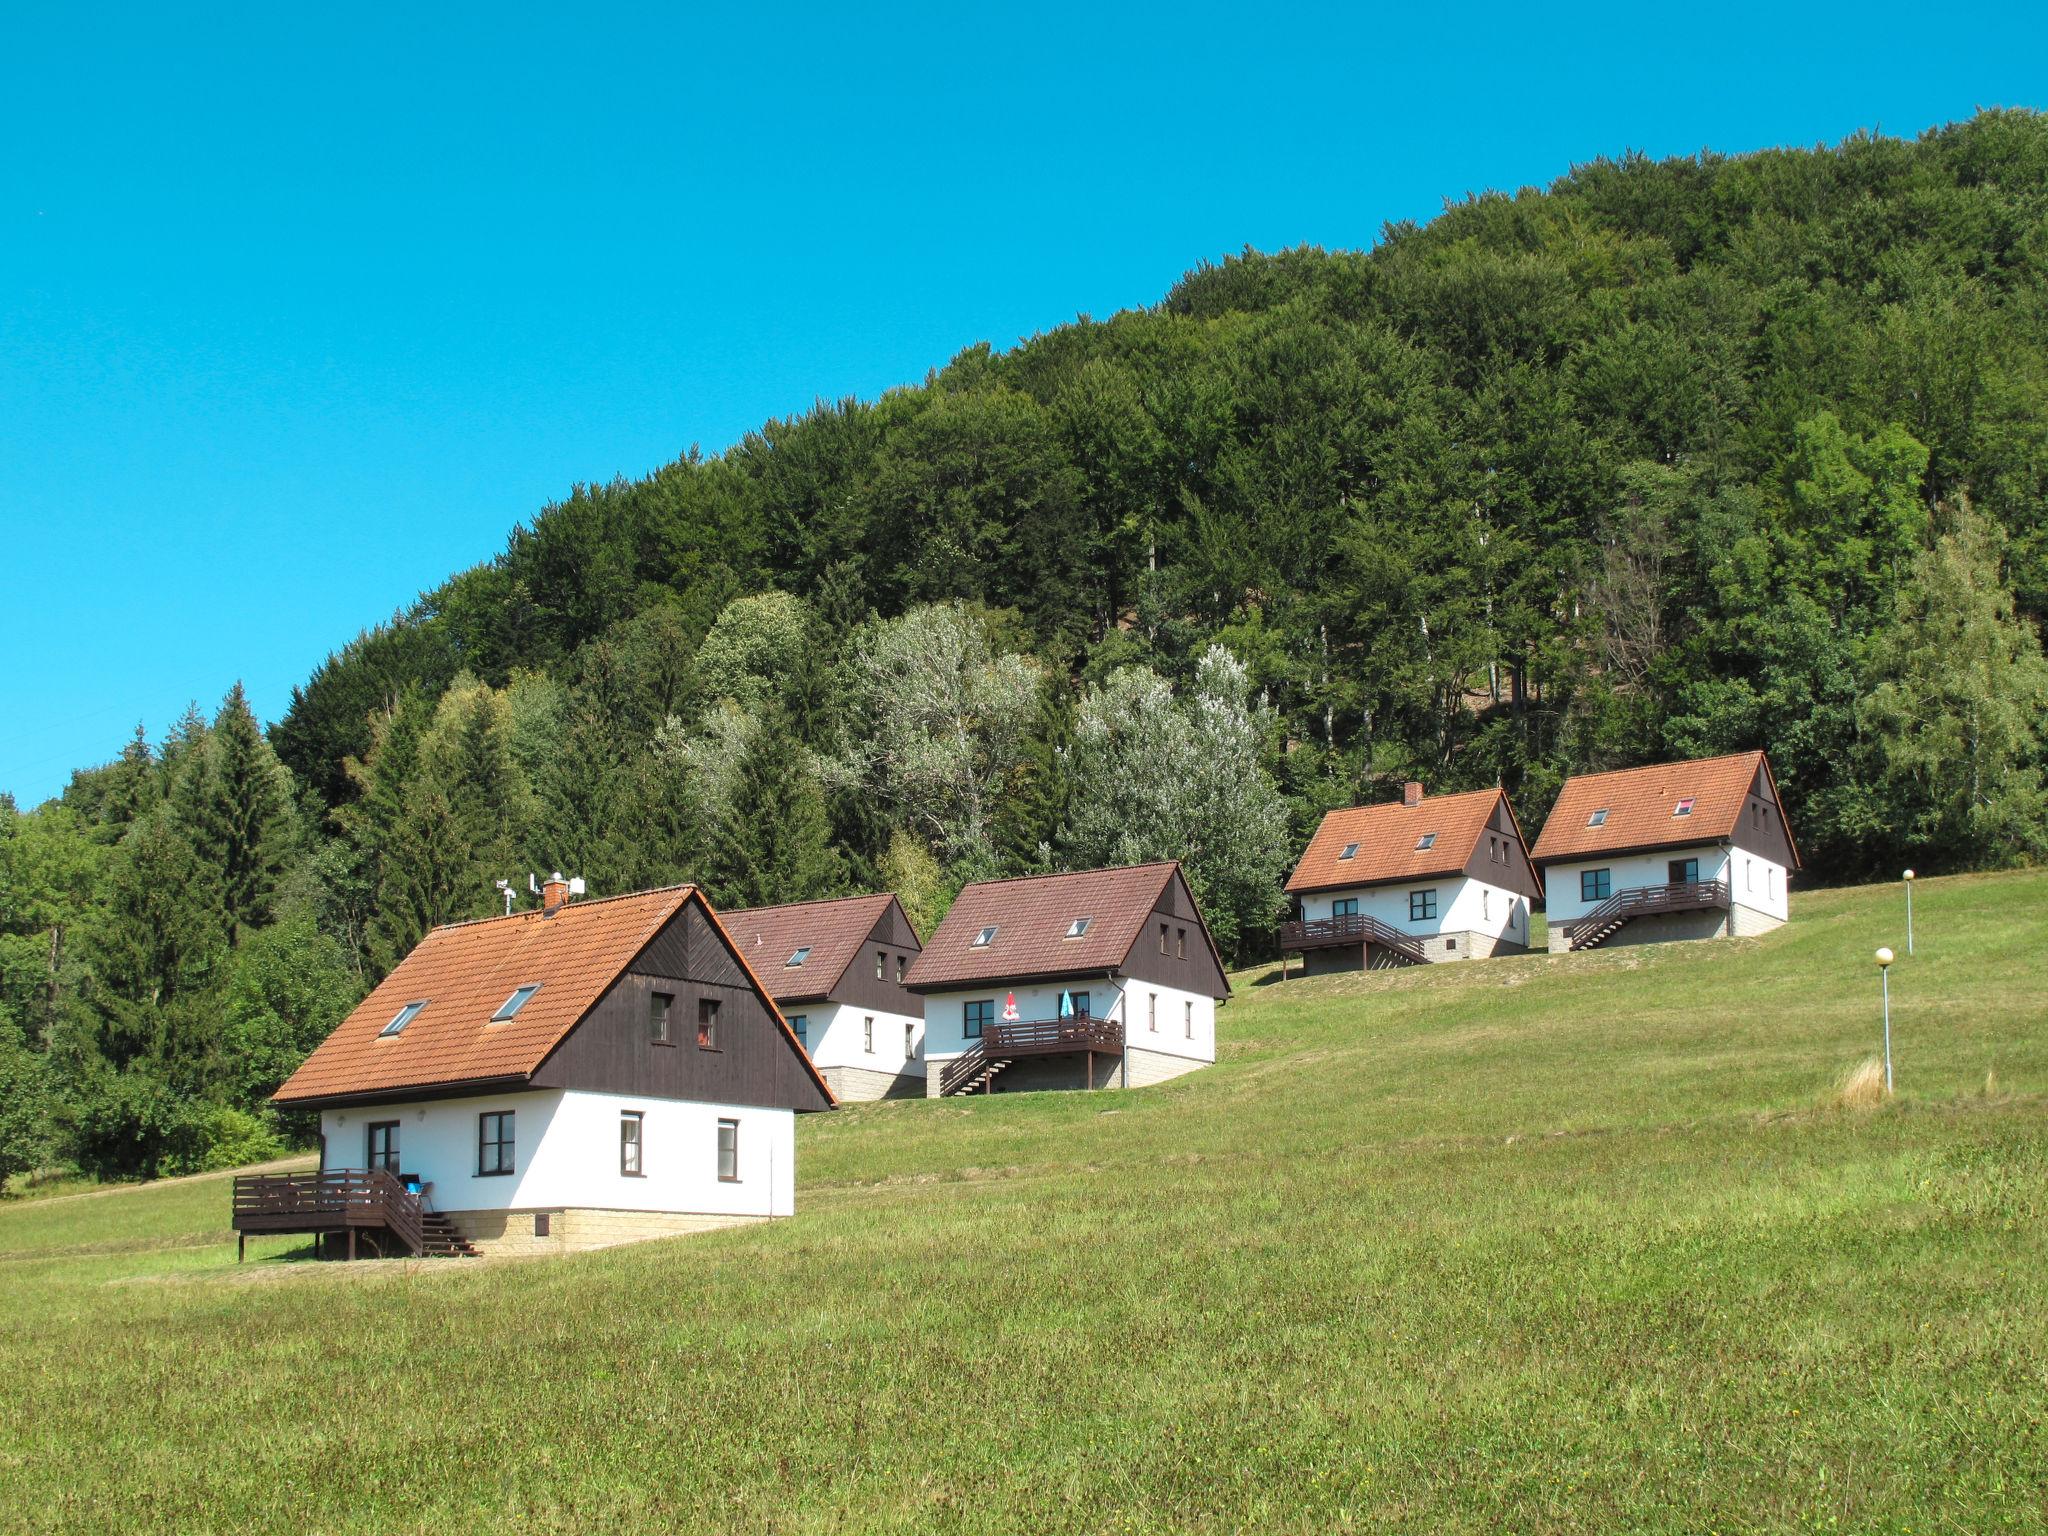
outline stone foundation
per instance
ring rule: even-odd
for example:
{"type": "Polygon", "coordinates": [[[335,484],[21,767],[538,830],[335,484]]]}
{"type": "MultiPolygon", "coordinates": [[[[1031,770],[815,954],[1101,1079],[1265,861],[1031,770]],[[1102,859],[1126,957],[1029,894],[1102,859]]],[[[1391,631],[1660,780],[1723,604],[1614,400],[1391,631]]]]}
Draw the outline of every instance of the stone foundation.
{"type": "Polygon", "coordinates": [[[925,1091],[925,1074],[915,1069],[900,1074],[848,1066],[831,1066],[818,1069],[835,1096],[841,1102],[865,1102],[891,1098],[924,1096],[925,1091]]]}
{"type": "MultiPolygon", "coordinates": [[[[1735,902],[1727,912],[1712,908],[1672,913],[1657,913],[1633,919],[1599,947],[1605,949],[1641,944],[1686,941],[1733,936],[1756,936],[1783,926],[1785,920],[1735,902]]],[[[1552,924],[1548,939],[1549,953],[1567,953],[1570,940],[1580,923],[1552,924]]]]}
{"type": "Polygon", "coordinates": [[[479,1252],[489,1257],[577,1252],[634,1242],[752,1224],[772,1218],[753,1216],[728,1216],[580,1208],[547,1210],[444,1212],[448,1219],[479,1252]],[[535,1236],[535,1216],[546,1216],[550,1232],[545,1237],[535,1236]]]}

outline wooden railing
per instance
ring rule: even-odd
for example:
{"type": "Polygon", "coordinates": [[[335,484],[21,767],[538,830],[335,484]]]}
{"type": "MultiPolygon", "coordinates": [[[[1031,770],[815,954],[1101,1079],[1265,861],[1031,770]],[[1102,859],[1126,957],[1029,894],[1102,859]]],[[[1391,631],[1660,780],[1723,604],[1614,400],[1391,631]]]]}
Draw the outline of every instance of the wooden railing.
{"type": "Polygon", "coordinates": [[[1426,958],[1415,938],[1398,931],[1368,914],[1356,913],[1327,918],[1283,923],[1279,931],[1280,947],[1283,952],[1298,952],[1309,949],[1367,943],[1392,951],[1420,964],[1426,958]]]}
{"type": "Polygon", "coordinates": [[[1569,948],[1577,950],[1599,944],[1631,919],[1656,913],[1716,908],[1726,910],[1730,904],[1730,888],[1724,880],[1671,883],[1623,889],[1575,921],[1569,948]]]}
{"type": "Polygon", "coordinates": [[[239,1232],[319,1232],[381,1227],[390,1231],[417,1255],[425,1244],[421,1202],[391,1173],[382,1169],[331,1169],[314,1172],[241,1175],[233,1180],[232,1227],[239,1232]]]}

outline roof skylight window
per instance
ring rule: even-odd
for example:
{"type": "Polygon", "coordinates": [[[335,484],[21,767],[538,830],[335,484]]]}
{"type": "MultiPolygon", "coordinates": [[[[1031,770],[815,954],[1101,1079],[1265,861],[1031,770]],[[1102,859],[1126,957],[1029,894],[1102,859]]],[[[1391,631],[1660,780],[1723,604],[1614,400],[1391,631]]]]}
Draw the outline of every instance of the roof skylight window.
{"type": "Polygon", "coordinates": [[[1359,844],[1355,842],[1344,844],[1338,855],[1339,860],[1349,860],[1355,858],[1358,850],[1359,844]]]}
{"type": "Polygon", "coordinates": [[[1673,813],[1675,817],[1684,817],[1692,814],[1695,801],[1693,797],[1688,797],[1678,800],[1673,813]]]}
{"type": "Polygon", "coordinates": [[[1434,831],[1421,835],[1416,845],[1418,851],[1433,849],[1437,835],[1434,831]]]}
{"type": "Polygon", "coordinates": [[[527,984],[517,988],[492,1016],[490,1022],[499,1022],[508,1021],[515,1017],[541,988],[541,984],[527,984]]]}
{"type": "Polygon", "coordinates": [[[1074,919],[1067,930],[1065,937],[1070,939],[1082,937],[1086,934],[1092,922],[1092,916],[1082,916],[1074,919]]]}
{"type": "Polygon", "coordinates": [[[986,947],[991,944],[998,931],[997,925],[989,925],[982,928],[971,942],[970,947],[986,947]]]}
{"type": "Polygon", "coordinates": [[[807,945],[799,947],[793,951],[785,963],[787,968],[794,968],[801,967],[806,961],[811,952],[812,946],[807,945]]]}
{"type": "Polygon", "coordinates": [[[1609,813],[1608,808],[1600,808],[1592,812],[1587,823],[1588,827],[1599,827],[1604,825],[1609,813]]]}
{"type": "Polygon", "coordinates": [[[380,1037],[397,1036],[426,1007],[429,1000],[424,999],[406,1003],[380,1032],[380,1037]]]}

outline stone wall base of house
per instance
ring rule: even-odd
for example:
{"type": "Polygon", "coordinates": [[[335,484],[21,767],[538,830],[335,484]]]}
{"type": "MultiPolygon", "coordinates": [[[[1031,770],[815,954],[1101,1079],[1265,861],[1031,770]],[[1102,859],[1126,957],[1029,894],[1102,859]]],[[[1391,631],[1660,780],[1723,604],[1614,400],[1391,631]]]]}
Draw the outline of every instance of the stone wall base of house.
{"type": "Polygon", "coordinates": [[[489,1256],[578,1252],[658,1238],[685,1235],[771,1220],[767,1217],[671,1213],[584,1208],[560,1208],[548,1210],[491,1210],[443,1213],[480,1253],[489,1256]],[[536,1215],[547,1217],[548,1235],[535,1236],[536,1215]]]}
{"type": "Polygon", "coordinates": [[[924,1096],[926,1089],[925,1074],[915,1069],[900,1074],[849,1066],[827,1066],[819,1069],[835,1097],[843,1102],[864,1102],[894,1098],[924,1096]]]}
{"type": "MultiPolygon", "coordinates": [[[[1630,945],[1764,934],[1784,925],[1783,919],[1734,902],[1727,912],[1712,908],[1686,912],[1658,913],[1634,919],[1603,943],[1600,948],[1615,948],[1630,945]]],[[[1552,925],[1547,944],[1551,953],[1565,953],[1578,923],[1552,925]]]]}
{"type": "Polygon", "coordinates": [[[1202,1060],[1139,1048],[1126,1048],[1127,1086],[1134,1088],[1148,1086],[1167,1081],[1212,1064],[1202,1060]]]}

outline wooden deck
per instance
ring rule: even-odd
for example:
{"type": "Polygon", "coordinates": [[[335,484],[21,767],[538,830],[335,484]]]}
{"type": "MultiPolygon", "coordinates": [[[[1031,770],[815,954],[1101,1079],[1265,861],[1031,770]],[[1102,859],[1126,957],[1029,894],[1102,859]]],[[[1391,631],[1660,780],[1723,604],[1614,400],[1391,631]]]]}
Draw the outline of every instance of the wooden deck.
{"type": "MultiPolygon", "coordinates": [[[[1415,939],[1366,914],[1347,914],[1338,917],[1282,923],[1279,932],[1280,948],[1284,954],[1333,947],[1362,947],[1379,950],[1407,964],[1426,964],[1426,956],[1415,939]]],[[[1369,966],[1371,957],[1369,952],[1366,957],[1369,966]]]]}
{"type": "Polygon", "coordinates": [[[1032,1056],[1084,1053],[1092,1063],[1093,1055],[1121,1053],[1124,1045],[1124,1026],[1118,1021],[1076,1015],[1052,1020],[1006,1022],[988,1026],[975,1046],[942,1069],[940,1095],[949,1096],[979,1088],[987,1092],[992,1079],[1017,1059],[1032,1056]]]}
{"type": "Polygon", "coordinates": [[[382,1255],[400,1247],[413,1256],[466,1256],[474,1252],[444,1217],[424,1211],[421,1202],[398,1177],[383,1169],[329,1169],[308,1172],[266,1173],[237,1176],[233,1182],[231,1226],[238,1233],[238,1259],[244,1255],[248,1233],[347,1234],[349,1257],[357,1257],[360,1240],[367,1234],[374,1250],[382,1255]]]}
{"type": "Polygon", "coordinates": [[[1593,948],[1607,941],[1633,919],[1651,914],[1716,908],[1727,910],[1732,896],[1727,882],[1719,881],[1681,882],[1629,888],[1617,893],[1575,922],[1568,947],[1572,951],[1593,948]]]}

